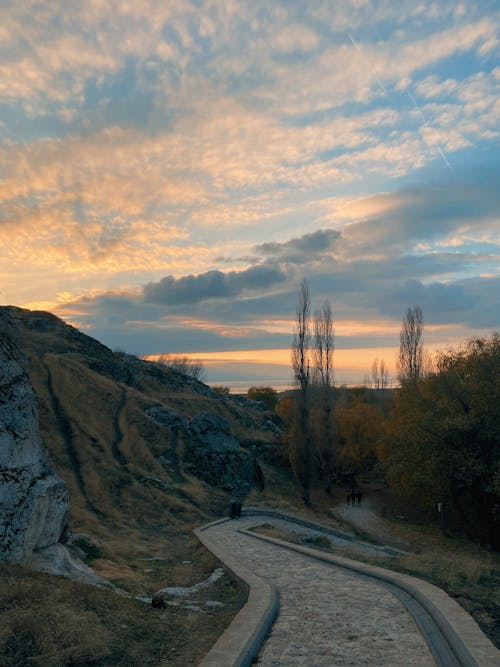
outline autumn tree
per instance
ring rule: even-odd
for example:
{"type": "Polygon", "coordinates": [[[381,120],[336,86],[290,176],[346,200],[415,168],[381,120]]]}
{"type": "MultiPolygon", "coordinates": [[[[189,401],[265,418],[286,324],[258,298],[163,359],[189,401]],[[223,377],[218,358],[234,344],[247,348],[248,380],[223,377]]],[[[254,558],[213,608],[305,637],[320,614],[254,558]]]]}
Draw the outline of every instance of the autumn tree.
{"type": "Polygon", "coordinates": [[[424,327],[423,315],[420,306],[416,305],[408,308],[403,320],[400,335],[399,361],[398,366],[400,382],[413,384],[423,376],[423,364],[424,362],[422,336],[424,327]]]}
{"type": "Polygon", "coordinates": [[[393,487],[421,508],[436,512],[436,503],[445,503],[450,523],[474,536],[489,538],[491,545],[500,551],[500,336],[495,333],[489,338],[475,338],[460,347],[440,354],[434,371],[419,380],[413,387],[405,383],[397,393],[388,439],[379,453],[386,470],[386,476],[393,487]]]}
{"type": "Polygon", "coordinates": [[[311,463],[312,465],[311,439],[309,429],[309,407],[308,403],[311,378],[310,358],[310,293],[308,281],[304,279],[300,285],[297,298],[294,333],[292,347],[292,363],[294,376],[296,408],[290,436],[290,461],[302,488],[303,501],[306,505],[310,505],[311,463]]]}
{"type": "Polygon", "coordinates": [[[289,393],[281,398],[278,402],[276,407],[276,411],[278,415],[282,420],[286,427],[290,427],[292,420],[292,416],[294,405],[294,401],[293,397],[289,393]]]}
{"type": "Polygon", "coordinates": [[[384,431],[384,418],[382,414],[367,398],[366,392],[359,388],[353,388],[345,391],[342,397],[335,406],[334,417],[338,437],[337,458],[339,467],[343,475],[355,477],[358,473],[366,471],[373,467],[376,457],[376,449],[380,442],[384,431]]]}
{"type": "Polygon", "coordinates": [[[314,368],[313,378],[318,398],[318,404],[317,408],[318,418],[314,419],[317,451],[321,473],[325,481],[325,492],[329,495],[331,494],[334,476],[335,454],[334,430],[332,420],[334,371],[333,370],[334,333],[332,309],[329,301],[325,301],[320,309],[316,310],[313,317],[314,341],[312,352],[314,368]]]}

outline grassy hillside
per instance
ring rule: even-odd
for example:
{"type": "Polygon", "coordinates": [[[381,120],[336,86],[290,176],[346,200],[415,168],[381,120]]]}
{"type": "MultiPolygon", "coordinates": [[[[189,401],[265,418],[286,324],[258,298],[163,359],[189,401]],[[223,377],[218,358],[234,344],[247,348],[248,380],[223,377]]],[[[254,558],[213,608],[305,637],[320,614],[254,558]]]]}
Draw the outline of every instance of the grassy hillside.
{"type": "MultiPolygon", "coordinates": [[[[190,445],[183,424],[204,411],[224,418],[247,451],[262,453],[276,446],[270,416],[258,405],[214,393],[208,387],[173,370],[123,354],[117,354],[48,313],[8,307],[1,310],[11,318],[11,335],[25,355],[27,369],[38,398],[41,436],[58,474],[65,480],[70,490],[72,531],[80,537],[77,543],[96,572],[134,595],[150,596],[164,586],[189,586],[205,578],[217,564],[190,533],[193,527],[227,512],[232,490],[217,479],[210,484],[205,471],[198,470],[187,454],[190,445]],[[179,418],[180,427],[167,427],[148,417],[147,410],[162,407],[179,418]]],[[[45,665],[88,664],[186,664],[202,656],[244,601],[246,590],[226,574],[213,592],[213,598],[226,606],[190,610],[185,605],[145,611],[143,604],[106,592],[90,592],[80,585],[0,564],[0,596],[3,610],[0,653],[12,658],[0,658],[0,664],[41,664],[45,665]],[[61,617],[70,619],[74,638],[47,641],[61,617]]]]}
{"type": "Polygon", "coordinates": [[[185,433],[163,426],[148,417],[146,411],[153,406],[163,406],[188,419],[204,411],[221,416],[230,423],[232,433],[246,446],[255,449],[270,447],[275,439],[269,428],[269,415],[250,403],[242,404],[229,397],[216,394],[207,387],[172,370],[123,354],[117,354],[48,313],[5,308],[15,323],[17,343],[26,355],[27,367],[39,401],[40,433],[58,473],[64,478],[70,488],[74,530],[90,530],[101,532],[103,527],[159,526],[183,530],[219,512],[227,502],[228,494],[200,481],[193,466],[185,462],[185,433]]]}

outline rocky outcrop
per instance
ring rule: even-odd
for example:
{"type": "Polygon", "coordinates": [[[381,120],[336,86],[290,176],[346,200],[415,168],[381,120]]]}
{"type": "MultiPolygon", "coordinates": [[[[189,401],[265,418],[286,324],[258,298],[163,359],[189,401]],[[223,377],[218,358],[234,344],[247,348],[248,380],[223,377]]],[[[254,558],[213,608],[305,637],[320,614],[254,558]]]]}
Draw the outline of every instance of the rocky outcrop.
{"type": "Polygon", "coordinates": [[[240,441],[232,435],[230,426],[227,420],[213,413],[204,410],[191,420],[189,427],[192,440],[195,447],[202,447],[212,452],[222,453],[225,452],[237,452],[240,448],[240,441]]]}
{"type": "Polygon", "coordinates": [[[168,409],[165,406],[155,405],[145,409],[145,415],[152,421],[159,426],[173,429],[186,428],[189,420],[183,415],[178,412],[168,409]]]}
{"type": "Polygon", "coordinates": [[[212,485],[232,492],[235,497],[243,497],[253,488],[263,488],[263,474],[255,458],[248,452],[242,449],[239,441],[232,433],[229,423],[224,418],[204,410],[191,420],[189,424],[189,445],[186,457],[192,468],[192,472],[212,485]]]}
{"type": "Polygon", "coordinates": [[[95,574],[82,563],[77,563],[62,544],[69,536],[69,499],[66,484],[53,471],[49,463],[47,454],[38,434],[38,414],[36,398],[29,378],[24,368],[20,354],[9,334],[9,321],[3,316],[0,322],[0,559],[33,567],[58,574],[70,574],[71,570],[77,579],[97,583],[95,574]],[[75,561],[73,569],[71,561],[75,561]]]}

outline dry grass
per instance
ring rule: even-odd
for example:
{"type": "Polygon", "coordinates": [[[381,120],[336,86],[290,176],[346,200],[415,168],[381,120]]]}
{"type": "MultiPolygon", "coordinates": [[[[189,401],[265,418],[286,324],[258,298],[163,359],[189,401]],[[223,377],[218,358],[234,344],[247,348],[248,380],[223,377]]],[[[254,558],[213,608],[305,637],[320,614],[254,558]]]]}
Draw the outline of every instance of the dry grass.
{"type": "Polygon", "coordinates": [[[157,610],[133,599],[121,597],[111,592],[77,584],[67,580],[31,572],[18,567],[1,564],[0,569],[0,667],[17,667],[31,665],[38,667],[58,667],[92,665],[124,665],[131,667],[147,665],[181,667],[198,662],[211,646],[215,636],[221,633],[245,600],[239,583],[227,574],[209,590],[210,599],[224,602],[224,608],[208,608],[198,594],[199,611],[194,611],[178,606],[157,610]]]}

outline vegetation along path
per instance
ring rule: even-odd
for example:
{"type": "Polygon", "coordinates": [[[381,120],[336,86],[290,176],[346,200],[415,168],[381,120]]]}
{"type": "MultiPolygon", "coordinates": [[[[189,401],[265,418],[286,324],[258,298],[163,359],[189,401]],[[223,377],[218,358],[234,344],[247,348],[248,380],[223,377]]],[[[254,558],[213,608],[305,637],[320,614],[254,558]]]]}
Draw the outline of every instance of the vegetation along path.
{"type": "Polygon", "coordinates": [[[264,666],[299,665],[331,666],[338,665],[430,666],[436,664],[423,637],[413,619],[400,601],[382,587],[346,571],[240,533],[236,530],[256,524],[255,518],[249,517],[240,520],[221,523],[209,529],[211,540],[215,540],[224,550],[248,569],[277,587],[279,594],[279,615],[258,656],[257,664],[264,666]]]}

